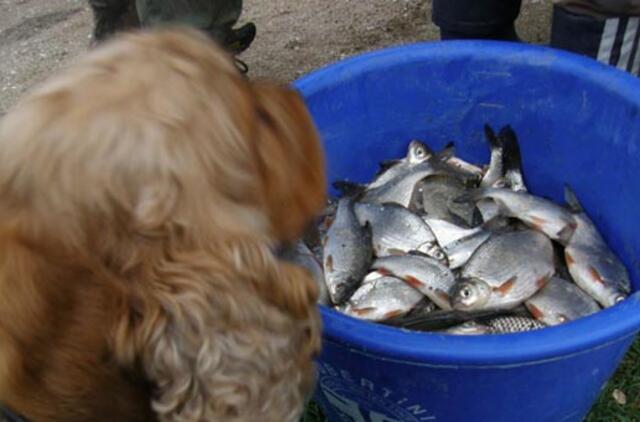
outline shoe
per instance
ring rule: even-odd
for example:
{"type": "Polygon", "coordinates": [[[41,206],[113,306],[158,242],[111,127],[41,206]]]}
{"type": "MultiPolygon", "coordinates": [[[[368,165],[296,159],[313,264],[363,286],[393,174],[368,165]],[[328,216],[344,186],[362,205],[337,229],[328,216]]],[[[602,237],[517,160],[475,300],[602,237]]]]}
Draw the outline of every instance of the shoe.
{"type": "Polygon", "coordinates": [[[235,55],[239,54],[246,50],[251,44],[255,38],[257,30],[255,24],[250,22],[236,29],[229,29],[222,43],[225,49],[235,55]]]}

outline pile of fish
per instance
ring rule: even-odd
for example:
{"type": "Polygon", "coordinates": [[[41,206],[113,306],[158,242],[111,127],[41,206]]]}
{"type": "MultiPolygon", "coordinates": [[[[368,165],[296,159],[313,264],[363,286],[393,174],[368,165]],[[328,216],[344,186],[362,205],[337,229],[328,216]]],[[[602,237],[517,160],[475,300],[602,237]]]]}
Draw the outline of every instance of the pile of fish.
{"type": "Polygon", "coordinates": [[[321,291],[320,302],[352,317],[417,330],[426,330],[457,334],[497,334],[532,330],[568,322],[622,302],[630,291],[630,280],[625,267],[610,249],[570,188],[565,186],[565,204],[561,205],[529,193],[522,175],[520,149],[515,132],[508,125],[496,133],[488,126],[484,128],[491,154],[488,166],[475,165],[456,157],[453,144],[436,153],[421,141],[411,141],[405,158],[381,162],[379,172],[367,186],[341,181],[333,184],[343,195],[330,202],[318,227],[292,248],[283,252],[283,256],[308,268],[318,283],[321,291]]]}

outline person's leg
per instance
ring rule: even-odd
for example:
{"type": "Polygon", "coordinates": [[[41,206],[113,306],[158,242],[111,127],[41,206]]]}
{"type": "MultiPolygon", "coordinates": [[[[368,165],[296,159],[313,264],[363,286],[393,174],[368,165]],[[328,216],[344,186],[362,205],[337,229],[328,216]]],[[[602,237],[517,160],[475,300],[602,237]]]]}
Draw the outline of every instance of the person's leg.
{"type": "Polygon", "coordinates": [[[433,0],[432,20],[441,29],[441,39],[491,39],[515,41],[519,40],[515,31],[514,23],[520,11],[521,0],[433,0]]]}
{"type": "Polygon", "coordinates": [[[638,47],[640,38],[640,0],[555,0],[551,42],[551,46],[595,58],[602,62],[637,75],[640,69],[640,52],[638,47]]]}
{"type": "Polygon", "coordinates": [[[241,28],[233,29],[242,12],[242,0],[135,0],[140,20],[143,26],[154,26],[179,23],[200,29],[210,34],[213,38],[230,51],[236,54],[248,48],[255,36],[255,25],[251,23],[246,24],[241,28]]]}
{"type": "Polygon", "coordinates": [[[89,4],[93,12],[94,20],[94,28],[92,38],[92,44],[102,41],[115,33],[116,31],[136,26],[139,24],[135,9],[133,0],[89,0],[89,4]]]}

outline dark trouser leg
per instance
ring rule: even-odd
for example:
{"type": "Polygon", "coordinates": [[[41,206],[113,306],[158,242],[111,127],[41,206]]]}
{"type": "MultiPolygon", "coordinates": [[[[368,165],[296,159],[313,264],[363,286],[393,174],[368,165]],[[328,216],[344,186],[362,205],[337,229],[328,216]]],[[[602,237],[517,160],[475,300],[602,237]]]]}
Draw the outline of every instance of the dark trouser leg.
{"type": "Polygon", "coordinates": [[[255,26],[251,23],[237,30],[231,28],[237,23],[242,11],[242,0],[135,0],[142,26],[154,26],[168,24],[183,24],[200,29],[208,33],[223,46],[236,53],[246,49],[255,36],[255,26]]]}
{"type": "Polygon", "coordinates": [[[119,30],[138,25],[138,20],[135,9],[133,0],[88,0],[93,12],[94,20],[93,43],[101,41],[107,38],[119,30]]]}
{"type": "Polygon", "coordinates": [[[554,6],[551,42],[551,46],[591,57],[638,76],[640,65],[640,54],[638,47],[640,36],[640,17],[636,16],[606,17],[598,17],[591,15],[574,13],[561,6],[554,6]]]}
{"type": "Polygon", "coordinates": [[[435,24],[440,27],[442,39],[467,39],[472,38],[479,39],[518,40],[514,27],[514,23],[520,11],[521,0],[433,0],[432,19],[435,24]]]}

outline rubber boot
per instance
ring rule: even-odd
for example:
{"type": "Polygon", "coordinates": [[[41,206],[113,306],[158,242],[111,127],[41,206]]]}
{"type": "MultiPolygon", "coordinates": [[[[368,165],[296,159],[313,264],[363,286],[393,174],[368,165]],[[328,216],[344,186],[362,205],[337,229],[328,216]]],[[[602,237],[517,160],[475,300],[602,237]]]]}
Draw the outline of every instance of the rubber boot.
{"type": "Polygon", "coordinates": [[[442,40],[459,39],[486,39],[510,41],[520,41],[515,29],[514,23],[520,12],[521,0],[433,0],[432,20],[440,29],[442,40]]]}
{"type": "Polygon", "coordinates": [[[94,27],[91,42],[92,46],[108,38],[119,31],[139,26],[139,22],[134,3],[130,0],[89,0],[89,4],[92,10],[94,19],[94,27]]]}
{"type": "Polygon", "coordinates": [[[561,6],[554,6],[553,15],[551,41],[550,45],[555,48],[566,50],[596,59],[601,62],[631,73],[637,76],[640,68],[640,53],[638,49],[640,34],[639,17],[631,17],[627,16],[619,17],[602,18],[574,13],[561,6]]]}

